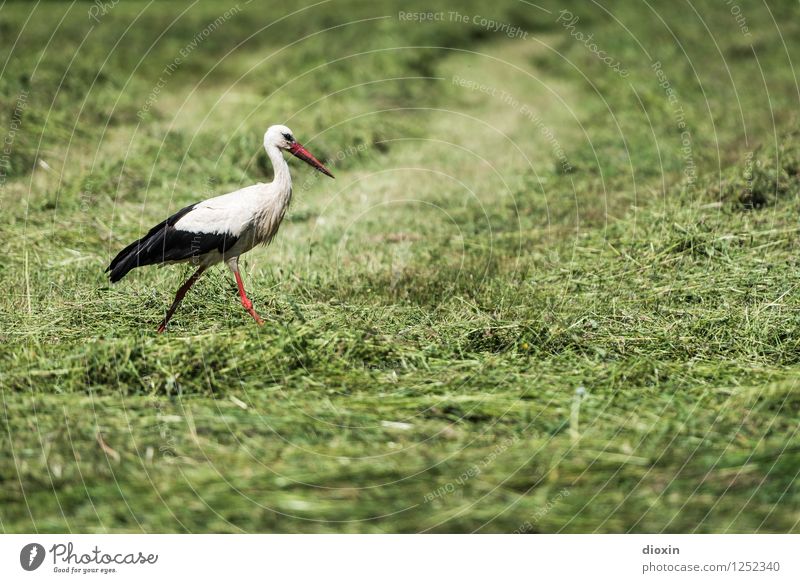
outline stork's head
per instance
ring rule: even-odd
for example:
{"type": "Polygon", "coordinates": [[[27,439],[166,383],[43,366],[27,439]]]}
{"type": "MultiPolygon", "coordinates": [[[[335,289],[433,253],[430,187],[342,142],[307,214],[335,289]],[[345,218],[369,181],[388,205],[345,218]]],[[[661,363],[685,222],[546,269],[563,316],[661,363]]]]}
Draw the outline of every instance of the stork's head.
{"type": "Polygon", "coordinates": [[[329,177],[334,178],[333,174],[294,138],[293,132],[287,127],[283,125],[272,125],[266,132],[264,138],[264,146],[268,151],[272,146],[289,152],[307,163],[329,177]]]}

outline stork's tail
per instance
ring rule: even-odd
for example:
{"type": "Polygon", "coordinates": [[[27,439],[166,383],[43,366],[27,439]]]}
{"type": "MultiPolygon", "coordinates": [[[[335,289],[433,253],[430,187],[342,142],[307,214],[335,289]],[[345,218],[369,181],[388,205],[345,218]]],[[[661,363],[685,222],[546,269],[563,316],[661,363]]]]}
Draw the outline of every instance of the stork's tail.
{"type": "Polygon", "coordinates": [[[117,254],[105,271],[110,273],[110,279],[112,283],[119,281],[130,271],[134,268],[161,263],[172,260],[184,259],[184,255],[176,256],[173,249],[167,249],[167,233],[173,226],[179,219],[193,209],[195,205],[191,205],[182,209],[167,219],[156,225],[144,236],[130,244],[117,254]]]}
{"type": "Polygon", "coordinates": [[[154,261],[147,261],[146,255],[141,252],[149,247],[147,246],[149,235],[130,244],[117,254],[105,271],[109,272],[110,281],[114,283],[122,279],[128,272],[137,267],[152,264],[154,261]]]}
{"type": "Polygon", "coordinates": [[[166,232],[168,228],[168,221],[174,217],[170,218],[152,228],[146,235],[130,244],[120,251],[107,268],[105,272],[110,272],[110,279],[112,283],[119,281],[130,271],[138,267],[162,263],[168,259],[165,253],[166,232]]]}

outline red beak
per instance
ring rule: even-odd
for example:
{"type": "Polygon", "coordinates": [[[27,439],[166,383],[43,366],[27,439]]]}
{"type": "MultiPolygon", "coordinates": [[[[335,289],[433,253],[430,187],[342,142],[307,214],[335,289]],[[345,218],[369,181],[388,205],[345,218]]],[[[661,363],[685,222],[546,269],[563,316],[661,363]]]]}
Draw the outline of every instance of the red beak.
{"type": "Polygon", "coordinates": [[[307,163],[329,177],[334,178],[333,174],[329,170],[298,142],[294,142],[289,148],[289,152],[307,163]]]}

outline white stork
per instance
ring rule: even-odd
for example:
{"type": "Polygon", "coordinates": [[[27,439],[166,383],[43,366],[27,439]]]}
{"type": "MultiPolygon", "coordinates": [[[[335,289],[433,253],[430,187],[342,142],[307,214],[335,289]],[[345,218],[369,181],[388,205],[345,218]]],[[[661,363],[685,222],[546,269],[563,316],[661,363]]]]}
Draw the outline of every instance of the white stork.
{"type": "Polygon", "coordinates": [[[238,257],[259,244],[268,244],[276,234],[291,200],[292,184],[288,165],[280,150],[286,150],[333,179],[332,173],[295,139],[290,129],[282,125],[273,125],[264,135],[264,147],[274,169],[274,180],[267,184],[261,183],[203,201],[186,207],[152,228],[145,236],[124,248],[112,261],[106,271],[110,273],[111,282],[118,282],[132,269],[146,265],[191,262],[198,269],[177,291],[175,299],[158,328],[158,332],[163,332],[185,294],[207,268],[224,261],[234,274],[244,308],[259,324],[263,323],[246,294],[238,265],[238,257]]]}

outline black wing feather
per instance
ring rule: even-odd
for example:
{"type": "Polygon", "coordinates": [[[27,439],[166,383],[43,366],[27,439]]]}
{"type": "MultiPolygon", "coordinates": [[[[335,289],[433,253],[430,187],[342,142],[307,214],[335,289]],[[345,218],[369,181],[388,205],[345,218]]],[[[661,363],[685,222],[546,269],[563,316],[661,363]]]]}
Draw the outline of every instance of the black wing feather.
{"type": "Polygon", "coordinates": [[[229,234],[200,233],[178,230],[174,226],[180,219],[198,205],[194,204],[182,209],[152,228],[146,235],[130,244],[117,254],[106,270],[112,282],[117,282],[134,268],[174,261],[179,261],[201,256],[215,249],[223,253],[232,247],[239,238],[229,234]]]}

